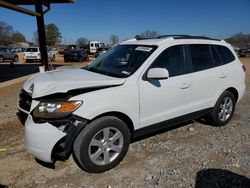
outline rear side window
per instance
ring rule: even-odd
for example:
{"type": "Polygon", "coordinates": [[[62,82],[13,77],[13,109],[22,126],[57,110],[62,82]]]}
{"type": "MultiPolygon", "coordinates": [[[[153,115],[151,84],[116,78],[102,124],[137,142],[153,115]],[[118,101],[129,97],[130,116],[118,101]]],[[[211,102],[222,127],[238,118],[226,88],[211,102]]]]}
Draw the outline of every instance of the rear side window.
{"type": "Polygon", "coordinates": [[[185,68],[184,51],[183,53],[184,48],[183,45],[176,45],[178,46],[173,46],[168,48],[157,57],[157,58],[151,66],[151,68],[166,68],[169,72],[169,76],[171,77],[180,75],[185,73],[185,68]]]}
{"type": "Polygon", "coordinates": [[[205,70],[213,67],[213,63],[212,59],[209,45],[201,44],[192,44],[194,45],[189,45],[191,58],[192,60],[193,72],[205,70]]]}
{"type": "Polygon", "coordinates": [[[228,47],[216,45],[217,50],[219,53],[221,57],[223,64],[226,64],[231,62],[235,60],[235,58],[231,51],[227,48],[228,47]]]}

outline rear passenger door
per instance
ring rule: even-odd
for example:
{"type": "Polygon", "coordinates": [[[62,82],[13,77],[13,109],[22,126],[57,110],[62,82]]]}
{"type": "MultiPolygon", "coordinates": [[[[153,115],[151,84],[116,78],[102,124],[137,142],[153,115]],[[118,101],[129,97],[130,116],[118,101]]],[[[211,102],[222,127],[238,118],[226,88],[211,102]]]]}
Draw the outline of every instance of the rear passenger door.
{"type": "Polygon", "coordinates": [[[213,107],[217,99],[219,94],[224,90],[225,83],[225,79],[227,76],[227,71],[223,65],[220,57],[218,53],[216,48],[212,45],[202,44],[189,44],[189,58],[191,74],[192,84],[192,93],[193,111],[196,111],[208,108],[213,107]]]}

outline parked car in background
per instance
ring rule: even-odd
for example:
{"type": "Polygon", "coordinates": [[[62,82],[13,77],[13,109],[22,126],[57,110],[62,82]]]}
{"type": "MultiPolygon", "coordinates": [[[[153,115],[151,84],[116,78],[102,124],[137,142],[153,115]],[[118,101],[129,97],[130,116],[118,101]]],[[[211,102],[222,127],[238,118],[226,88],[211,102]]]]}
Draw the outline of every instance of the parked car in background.
{"type": "Polygon", "coordinates": [[[37,61],[41,61],[41,56],[39,47],[30,47],[26,49],[24,53],[24,58],[26,62],[37,61]]]}
{"type": "Polygon", "coordinates": [[[98,48],[101,47],[105,46],[105,43],[103,43],[96,41],[91,41],[89,42],[90,54],[95,54],[98,48]]]}
{"type": "Polygon", "coordinates": [[[238,55],[241,57],[250,57],[250,48],[246,48],[248,49],[241,49],[238,51],[238,55]]]}
{"type": "Polygon", "coordinates": [[[68,49],[64,50],[64,62],[76,61],[79,62],[83,61],[88,59],[88,52],[85,50],[79,49],[81,50],[75,49],[68,49]]]}
{"type": "Polygon", "coordinates": [[[95,58],[96,58],[101,55],[108,51],[109,47],[105,46],[101,47],[99,47],[96,52],[95,54],[95,58]]]}
{"type": "Polygon", "coordinates": [[[10,60],[16,62],[18,61],[18,56],[15,52],[11,50],[7,47],[0,46],[0,63],[2,63],[6,60],[10,60]]]}

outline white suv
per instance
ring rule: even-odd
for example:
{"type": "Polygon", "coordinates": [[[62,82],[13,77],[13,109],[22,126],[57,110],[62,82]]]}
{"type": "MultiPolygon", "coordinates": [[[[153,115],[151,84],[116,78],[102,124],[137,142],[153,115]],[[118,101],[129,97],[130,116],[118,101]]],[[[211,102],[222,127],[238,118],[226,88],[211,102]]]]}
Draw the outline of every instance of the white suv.
{"type": "Polygon", "coordinates": [[[35,61],[41,61],[41,55],[39,47],[30,47],[26,49],[24,53],[24,58],[26,62],[35,61]]]}
{"type": "Polygon", "coordinates": [[[214,126],[221,126],[227,124],[231,119],[234,113],[235,105],[242,97],[245,90],[245,68],[240,62],[232,47],[224,41],[203,37],[181,36],[165,36],[158,39],[138,40],[131,40],[123,43],[111,49],[84,68],[79,69],[54,71],[38,74],[25,82],[19,96],[18,107],[18,116],[25,126],[25,134],[28,151],[40,161],[52,163],[59,159],[64,160],[69,158],[71,151],[79,167],[89,172],[102,172],[113,168],[124,158],[132,138],[192,119],[202,118],[214,126]]]}

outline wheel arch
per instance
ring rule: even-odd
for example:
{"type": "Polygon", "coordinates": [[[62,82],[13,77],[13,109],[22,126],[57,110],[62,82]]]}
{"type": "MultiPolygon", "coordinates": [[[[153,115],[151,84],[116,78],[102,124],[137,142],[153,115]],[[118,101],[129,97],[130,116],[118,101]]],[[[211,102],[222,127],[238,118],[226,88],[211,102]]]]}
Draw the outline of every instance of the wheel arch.
{"type": "Polygon", "coordinates": [[[238,89],[233,88],[235,87],[232,87],[228,88],[224,91],[230,91],[235,97],[237,103],[239,95],[239,94],[237,90],[238,89]]]}
{"type": "Polygon", "coordinates": [[[99,115],[95,117],[91,120],[89,121],[92,121],[101,117],[108,116],[113,116],[118,118],[124,122],[127,126],[131,134],[133,134],[134,130],[134,124],[130,117],[127,115],[121,112],[113,111],[111,112],[107,112],[99,115]]]}

